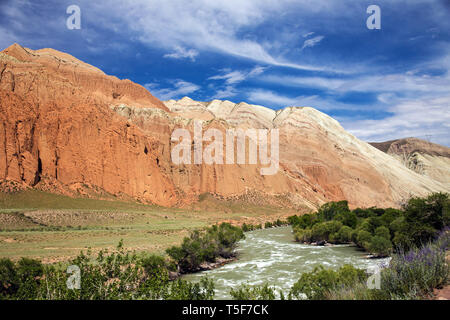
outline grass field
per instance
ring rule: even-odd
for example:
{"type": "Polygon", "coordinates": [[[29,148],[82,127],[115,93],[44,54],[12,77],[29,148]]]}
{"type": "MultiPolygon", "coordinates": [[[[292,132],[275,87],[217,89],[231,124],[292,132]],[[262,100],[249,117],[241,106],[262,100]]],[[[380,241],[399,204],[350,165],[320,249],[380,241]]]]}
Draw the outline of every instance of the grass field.
{"type": "Polygon", "coordinates": [[[12,194],[0,193],[0,257],[7,257],[16,260],[22,257],[40,258],[47,263],[67,260],[88,248],[97,251],[103,248],[114,248],[123,238],[125,247],[139,252],[162,253],[169,246],[180,243],[182,239],[191,230],[224,221],[228,221],[238,224],[246,222],[256,224],[283,218],[297,212],[270,207],[260,207],[234,202],[228,202],[217,200],[207,195],[201,197],[200,201],[195,207],[187,209],[167,208],[133,202],[75,198],[47,193],[35,190],[29,190],[12,194]]]}

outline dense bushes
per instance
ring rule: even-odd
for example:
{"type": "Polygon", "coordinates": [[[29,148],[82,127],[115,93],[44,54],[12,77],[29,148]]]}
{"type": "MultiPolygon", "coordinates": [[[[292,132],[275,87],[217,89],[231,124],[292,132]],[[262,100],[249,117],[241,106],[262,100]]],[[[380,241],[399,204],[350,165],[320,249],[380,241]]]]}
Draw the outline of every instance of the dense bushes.
{"type": "MultiPolygon", "coordinates": [[[[355,284],[366,280],[368,276],[364,270],[358,269],[350,265],[345,265],[336,271],[329,269],[325,269],[321,266],[316,268],[312,272],[302,274],[300,279],[293,285],[290,291],[285,295],[280,289],[278,296],[280,300],[289,299],[325,299],[327,295],[335,290],[346,287],[350,287],[355,284]]],[[[273,300],[277,298],[276,289],[267,284],[255,286],[251,286],[245,284],[235,288],[230,289],[230,294],[234,300],[273,300]]]]}
{"type": "Polygon", "coordinates": [[[181,246],[174,246],[166,250],[167,253],[179,267],[180,271],[185,273],[188,272],[197,271],[203,262],[214,262],[218,257],[227,258],[231,258],[238,241],[244,238],[244,234],[242,229],[223,222],[222,224],[213,226],[203,231],[195,231],[191,233],[189,237],[184,238],[181,246]]]}
{"type": "Polygon", "coordinates": [[[172,280],[177,271],[187,272],[197,270],[202,262],[213,262],[218,257],[228,258],[233,256],[237,242],[244,237],[243,229],[224,223],[199,231],[194,231],[184,239],[181,246],[175,246],[168,249],[169,260],[161,256],[151,255],[140,256],[124,250],[122,243],[113,251],[102,250],[95,256],[89,251],[81,254],[67,264],[42,265],[40,261],[24,258],[15,263],[8,259],[0,259],[0,299],[84,299],[88,300],[123,299],[176,299],[201,300],[212,299],[214,295],[214,283],[206,278],[195,284],[180,279],[172,280]],[[80,289],[74,289],[68,288],[67,281],[70,276],[66,271],[69,265],[74,266],[79,270],[80,280],[80,289]]]}
{"type": "Polygon", "coordinates": [[[336,271],[329,269],[325,269],[321,266],[316,268],[311,272],[302,274],[300,278],[293,286],[289,294],[290,299],[291,298],[301,299],[305,297],[308,299],[324,299],[327,293],[338,288],[351,286],[355,283],[367,280],[367,276],[364,270],[357,269],[350,265],[345,265],[336,271]]]}
{"type": "Polygon", "coordinates": [[[365,282],[356,283],[352,286],[331,291],[324,297],[327,299],[362,299],[366,300],[383,299],[420,299],[428,296],[435,288],[447,284],[450,270],[450,266],[446,260],[446,252],[450,247],[450,231],[445,229],[435,241],[419,247],[413,246],[407,251],[400,250],[392,256],[389,266],[381,270],[380,279],[380,289],[368,289],[365,282]]]}
{"type": "Polygon", "coordinates": [[[399,210],[390,208],[386,209],[376,208],[350,210],[346,201],[325,203],[316,213],[289,217],[288,221],[292,224],[296,240],[302,242],[309,243],[326,241],[332,243],[354,243],[374,255],[382,257],[388,255],[395,249],[401,249],[406,250],[413,246],[417,246],[435,238],[439,231],[450,224],[450,204],[449,195],[444,193],[436,193],[424,198],[412,198],[399,210]]]}
{"type": "Polygon", "coordinates": [[[4,297],[13,296],[17,297],[17,299],[32,299],[36,294],[40,285],[43,274],[43,265],[38,261],[26,258],[22,258],[16,265],[8,259],[0,259],[0,298],[4,297]]]}
{"type": "Polygon", "coordinates": [[[120,243],[118,248],[112,252],[102,251],[94,257],[89,250],[86,254],[82,253],[68,264],[79,267],[80,283],[79,289],[68,288],[67,281],[70,275],[66,273],[67,265],[42,265],[39,261],[28,259],[22,259],[16,264],[7,259],[0,260],[0,299],[75,299],[90,300],[123,299],[212,299],[214,295],[214,283],[206,278],[199,283],[193,284],[180,279],[173,281],[169,280],[169,264],[161,257],[156,256],[142,257],[125,251],[120,243]]]}
{"type": "MultiPolygon", "coordinates": [[[[276,292],[275,288],[271,287],[267,284],[256,286],[249,286],[248,284],[244,284],[235,289],[236,288],[230,288],[230,293],[231,297],[235,300],[276,300],[276,292]]],[[[280,298],[283,298],[282,293],[280,298]]]]}

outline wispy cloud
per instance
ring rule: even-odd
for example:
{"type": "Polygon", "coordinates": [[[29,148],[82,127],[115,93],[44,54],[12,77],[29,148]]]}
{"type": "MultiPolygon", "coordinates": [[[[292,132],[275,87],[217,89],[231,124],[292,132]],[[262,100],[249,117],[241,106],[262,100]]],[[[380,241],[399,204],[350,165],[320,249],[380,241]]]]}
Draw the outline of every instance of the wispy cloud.
{"type": "Polygon", "coordinates": [[[213,81],[223,80],[225,85],[221,86],[212,85],[211,88],[215,88],[216,90],[215,94],[213,95],[213,99],[228,99],[238,94],[239,90],[236,89],[236,85],[248,79],[261,75],[267,68],[259,66],[255,66],[255,67],[249,70],[240,70],[222,69],[220,74],[213,76],[209,77],[208,80],[215,80],[213,81]]]}
{"type": "Polygon", "coordinates": [[[300,51],[302,51],[306,48],[311,47],[313,47],[320,43],[324,38],[324,36],[316,36],[316,37],[309,39],[305,40],[302,47],[301,47],[300,51]]]}
{"type": "Polygon", "coordinates": [[[165,58],[180,59],[188,58],[192,61],[195,61],[195,57],[200,53],[197,50],[193,49],[187,49],[183,47],[177,46],[174,48],[174,52],[165,54],[163,57],[165,58]]]}
{"type": "Polygon", "coordinates": [[[403,92],[401,93],[411,92],[417,94],[421,92],[427,93],[431,92],[440,93],[446,93],[450,87],[450,75],[446,74],[434,76],[429,74],[425,69],[421,71],[416,70],[410,72],[379,75],[366,75],[354,77],[340,78],[318,77],[308,77],[277,75],[266,75],[258,79],[261,81],[285,86],[289,87],[322,89],[330,93],[342,93],[354,91],[357,92],[403,92]]]}
{"type": "MultiPolygon", "coordinates": [[[[278,1],[266,0],[255,1],[251,0],[218,0],[214,1],[192,0],[188,4],[183,0],[155,0],[151,1],[143,0],[126,0],[120,2],[116,1],[113,5],[108,5],[108,14],[127,26],[125,31],[133,32],[133,37],[149,46],[172,50],[176,47],[183,48],[187,47],[200,52],[207,51],[244,58],[270,65],[303,70],[317,71],[328,70],[334,72],[338,72],[337,68],[330,68],[326,66],[292,60],[285,56],[283,51],[273,49],[272,43],[281,35],[277,31],[277,38],[270,37],[274,41],[262,40],[256,31],[259,26],[284,14],[299,4],[291,0],[282,0],[278,1]],[[251,37],[242,37],[242,30],[251,30],[251,37]]],[[[312,5],[308,0],[301,4],[303,10],[315,12],[321,8],[329,9],[330,5],[324,0],[319,0],[312,5]]],[[[91,5],[97,13],[99,5],[91,5]]],[[[180,56],[179,52],[174,52],[174,56],[180,56]]]]}
{"type": "Polygon", "coordinates": [[[269,107],[278,107],[297,106],[301,106],[303,101],[308,98],[304,96],[291,97],[279,94],[275,92],[270,90],[261,89],[249,90],[247,97],[249,102],[261,104],[265,105],[269,107]]]}
{"type": "Polygon", "coordinates": [[[195,92],[201,88],[196,84],[178,79],[179,80],[174,80],[170,81],[171,87],[169,88],[161,88],[160,84],[156,83],[148,83],[144,85],[147,89],[151,91],[153,95],[157,97],[161,100],[177,99],[195,92]]]}
{"type": "Polygon", "coordinates": [[[209,77],[208,80],[225,80],[225,83],[231,85],[231,84],[235,84],[243,81],[249,78],[257,76],[263,73],[266,68],[259,66],[257,66],[250,70],[240,70],[222,69],[222,73],[214,76],[209,77]]]}
{"type": "Polygon", "coordinates": [[[217,90],[216,92],[212,97],[211,99],[229,99],[232,97],[236,96],[238,93],[238,92],[235,87],[231,86],[225,86],[227,87],[217,90]]]}
{"type": "Polygon", "coordinates": [[[369,119],[363,120],[358,120],[348,117],[340,119],[343,126],[352,133],[362,139],[368,141],[383,141],[407,137],[429,138],[433,141],[445,145],[450,146],[450,115],[449,111],[450,107],[450,96],[446,96],[438,98],[403,101],[387,109],[394,115],[378,120],[369,119]]]}

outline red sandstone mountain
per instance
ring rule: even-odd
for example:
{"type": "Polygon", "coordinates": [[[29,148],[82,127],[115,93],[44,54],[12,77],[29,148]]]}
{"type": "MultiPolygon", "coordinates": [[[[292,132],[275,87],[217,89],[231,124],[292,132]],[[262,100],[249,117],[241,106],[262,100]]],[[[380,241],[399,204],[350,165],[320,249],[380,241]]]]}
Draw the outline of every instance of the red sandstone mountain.
{"type": "Polygon", "coordinates": [[[265,204],[311,208],[326,201],[346,199],[354,206],[394,206],[411,195],[423,195],[433,191],[449,191],[449,187],[431,178],[408,169],[399,161],[346,132],[335,120],[312,108],[289,107],[278,111],[243,103],[235,104],[228,101],[196,102],[188,98],[163,103],[153,96],[143,87],[128,80],[120,80],[78,60],[70,55],[50,49],[30,50],[15,44],[0,53],[0,179],[7,185],[14,183],[29,187],[75,195],[93,192],[121,197],[126,197],[167,206],[187,205],[196,201],[201,193],[210,193],[221,199],[239,199],[257,204],[265,204]],[[171,133],[176,128],[186,128],[192,131],[192,119],[206,119],[206,128],[213,127],[223,131],[228,128],[278,128],[280,132],[280,169],[276,175],[264,176],[260,174],[261,165],[175,165],[171,160],[171,133]]]}

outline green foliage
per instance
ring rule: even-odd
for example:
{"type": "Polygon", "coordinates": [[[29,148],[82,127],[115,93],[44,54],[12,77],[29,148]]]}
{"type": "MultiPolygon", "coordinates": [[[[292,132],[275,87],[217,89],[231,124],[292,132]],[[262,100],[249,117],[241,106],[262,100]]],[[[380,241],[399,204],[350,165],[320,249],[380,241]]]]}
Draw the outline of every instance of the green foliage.
{"type": "Polygon", "coordinates": [[[393,209],[394,208],[389,208],[385,210],[384,214],[380,217],[382,222],[384,226],[389,226],[392,222],[403,214],[401,210],[393,209]]]}
{"type": "Polygon", "coordinates": [[[413,246],[417,246],[435,238],[440,230],[449,225],[450,215],[450,204],[449,195],[445,193],[435,193],[423,198],[413,198],[400,210],[391,208],[383,209],[374,207],[366,209],[358,208],[350,211],[346,201],[332,202],[322,205],[316,213],[289,217],[288,221],[292,226],[296,241],[307,243],[322,241],[327,241],[331,243],[348,243],[352,242],[376,255],[384,256],[400,248],[407,249],[413,246]]]}
{"type": "Polygon", "coordinates": [[[308,243],[312,241],[311,240],[312,234],[311,229],[303,229],[295,226],[293,230],[296,241],[304,243],[308,243]]]}
{"type": "Polygon", "coordinates": [[[368,209],[356,208],[356,209],[352,211],[355,213],[358,218],[368,218],[376,215],[373,211],[372,209],[368,209]]]}
{"type": "Polygon", "coordinates": [[[80,273],[81,289],[69,289],[66,283],[70,275],[66,273],[67,265],[51,265],[43,266],[39,261],[28,259],[22,259],[17,264],[5,259],[0,260],[0,283],[2,289],[0,299],[29,299],[68,300],[79,299],[83,300],[134,299],[179,299],[200,300],[212,299],[214,295],[214,283],[206,278],[202,278],[200,282],[195,284],[179,279],[172,282],[169,278],[168,265],[163,257],[153,256],[140,258],[133,253],[125,251],[121,242],[115,251],[110,252],[106,250],[99,252],[98,256],[93,256],[90,251],[82,253],[68,264],[78,266],[80,273]]]}
{"type": "Polygon", "coordinates": [[[10,259],[0,259],[0,298],[5,298],[13,296],[17,299],[30,299],[37,295],[43,273],[43,264],[39,261],[27,258],[23,258],[15,265],[10,259]]]}
{"type": "Polygon", "coordinates": [[[339,231],[343,224],[339,221],[331,220],[332,221],[328,221],[316,224],[312,227],[311,240],[312,241],[321,241],[325,240],[326,241],[328,240],[330,235],[339,231]]]}
{"type": "Polygon", "coordinates": [[[214,262],[217,257],[229,258],[233,256],[234,250],[238,241],[244,238],[243,229],[233,226],[228,223],[223,223],[218,226],[216,225],[206,229],[205,231],[201,232],[197,230],[192,232],[189,237],[185,237],[180,247],[176,246],[167,249],[166,252],[180,268],[181,272],[188,272],[197,271],[203,262],[214,262]]]}
{"type": "Polygon", "coordinates": [[[375,236],[378,236],[386,239],[389,240],[391,239],[391,235],[389,230],[388,228],[384,226],[381,226],[375,229],[375,236]]]}
{"type": "Polygon", "coordinates": [[[150,275],[152,274],[156,274],[161,270],[167,270],[167,271],[171,270],[173,271],[175,269],[174,266],[169,263],[161,256],[152,254],[152,255],[142,258],[141,261],[142,266],[145,272],[150,275]]]}
{"type": "Polygon", "coordinates": [[[437,234],[448,222],[448,218],[450,207],[450,200],[448,194],[442,193],[435,193],[425,198],[414,198],[410,199],[404,209],[405,220],[407,224],[406,229],[402,232],[412,239],[412,243],[417,246],[433,239],[437,234]]]}
{"type": "Polygon", "coordinates": [[[0,261],[0,299],[8,296],[13,295],[18,291],[19,285],[19,281],[16,269],[14,263],[8,259],[2,258],[0,261]]]}
{"type": "Polygon", "coordinates": [[[311,214],[303,214],[305,215],[297,216],[292,216],[288,217],[288,223],[299,228],[304,229],[310,228],[315,222],[317,220],[315,215],[311,214]]]}
{"type": "Polygon", "coordinates": [[[366,249],[372,254],[378,257],[384,257],[389,255],[392,251],[392,244],[389,240],[384,237],[380,236],[373,236],[370,240],[368,245],[366,249]]]}
{"type": "Polygon", "coordinates": [[[230,292],[231,297],[235,300],[275,300],[276,296],[275,289],[267,284],[262,285],[258,286],[249,286],[248,284],[244,284],[235,289],[231,287],[230,292]]]}
{"type": "Polygon", "coordinates": [[[350,243],[352,240],[353,232],[354,232],[352,228],[346,225],[343,225],[336,234],[335,239],[336,242],[339,243],[350,243]]]}
{"type": "Polygon", "coordinates": [[[364,282],[357,283],[350,288],[339,289],[334,291],[327,295],[327,299],[358,299],[377,300],[420,299],[427,298],[433,289],[448,283],[450,271],[450,266],[446,261],[446,253],[450,245],[450,232],[444,231],[438,239],[419,248],[414,246],[407,252],[401,250],[393,256],[388,267],[381,270],[381,289],[368,289],[364,282]]]}
{"type": "Polygon", "coordinates": [[[323,221],[328,221],[334,219],[335,216],[350,211],[348,205],[348,203],[345,199],[344,201],[334,202],[329,202],[321,206],[318,211],[318,218],[323,221]]]}
{"type": "Polygon", "coordinates": [[[300,278],[293,286],[289,294],[289,297],[298,299],[302,299],[304,294],[307,299],[317,300],[320,299],[324,299],[329,292],[337,289],[338,288],[350,286],[359,281],[364,281],[367,277],[363,269],[357,269],[350,265],[345,265],[336,271],[329,269],[325,269],[321,266],[316,268],[311,272],[302,274],[300,278]]]}
{"type": "Polygon", "coordinates": [[[365,230],[360,230],[357,234],[357,239],[356,237],[357,245],[364,248],[367,248],[370,241],[372,237],[371,233],[365,230]]]}
{"type": "Polygon", "coordinates": [[[355,213],[351,211],[343,211],[345,212],[338,213],[335,217],[336,220],[341,221],[342,224],[349,227],[353,229],[356,228],[357,222],[357,217],[355,213]]]}

